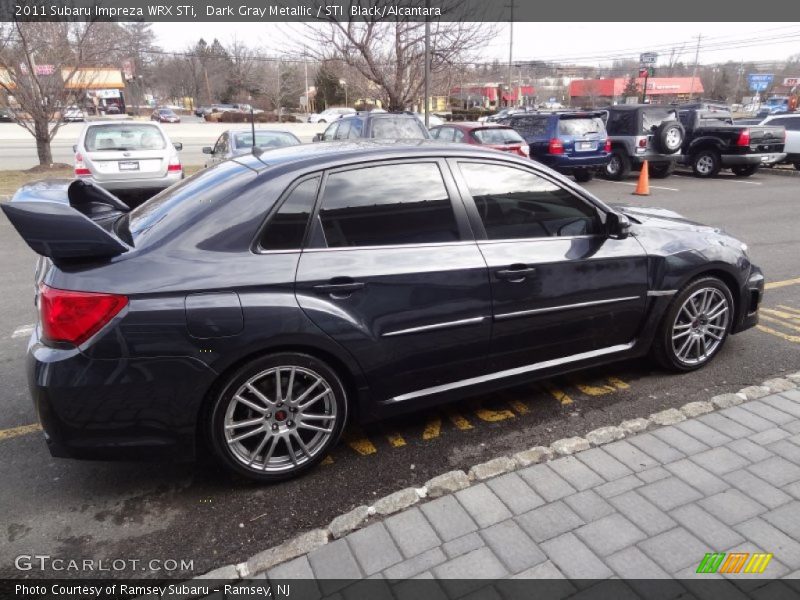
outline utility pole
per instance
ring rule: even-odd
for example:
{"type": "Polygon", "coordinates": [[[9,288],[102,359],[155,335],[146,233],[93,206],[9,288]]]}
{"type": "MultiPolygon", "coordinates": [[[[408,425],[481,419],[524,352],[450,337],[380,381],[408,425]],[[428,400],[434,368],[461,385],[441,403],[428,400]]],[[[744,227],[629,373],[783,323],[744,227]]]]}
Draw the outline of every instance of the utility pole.
{"type": "Polygon", "coordinates": [[[513,34],[514,12],[514,0],[511,0],[510,7],[510,26],[509,49],[508,72],[508,82],[509,104],[510,106],[510,102],[512,83],[512,72],[513,50],[513,34]]]}
{"type": "Polygon", "coordinates": [[[425,39],[424,90],[424,123],[426,128],[428,128],[430,123],[429,118],[430,92],[429,88],[430,84],[430,22],[428,18],[426,18],[425,25],[425,39]]]}
{"type": "Polygon", "coordinates": [[[743,67],[743,58],[740,62],[740,65],[737,71],[737,78],[734,98],[733,99],[733,103],[738,103],[741,79],[744,70],[743,67]]]}
{"type": "Polygon", "coordinates": [[[311,114],[310,105],[310,98],[308,80],[307,57],[307,51],[304,45],[303,61],[304,63],[305,94],[306,112],[311,114]]]}
{"type": "Polygon", "coordinates": [[[690,88],[690,95],[689,100],[692,101],[694,94],[694,85],[697,73],[699,57],[700,46],[701,42],[702,34],[698,34],[696,50],[696,54],[694,64],[692,76],[690,88]]]}

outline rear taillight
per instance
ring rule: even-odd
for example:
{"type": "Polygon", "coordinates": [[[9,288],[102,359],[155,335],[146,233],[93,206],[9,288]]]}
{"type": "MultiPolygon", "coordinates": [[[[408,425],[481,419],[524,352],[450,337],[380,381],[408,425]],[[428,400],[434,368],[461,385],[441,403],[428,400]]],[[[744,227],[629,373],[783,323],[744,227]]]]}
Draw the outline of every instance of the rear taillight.
{"type": "Polygon", "coordinates": [[[647,144],[647,137],[640,137],[638,141],[638,146],[641,148],[646,148],[647,144]]]}
{"type": "Polygon", "coordinates": [[[606,139],[604,145],[604,152],[609,153],[611,152],[611,143],[610,139],[606,139]]]}
{"type": "Polygon", "coordinates": [[[749,146],[751,138],[750,137],[750,129],[743,129],[740,133],[736,142],[736,146],[749,146]]]}
{"type": "Polygon", "coordinates": [[[62,290],[42,284],[38,301],[44,342],[63,342],[79,345],[95,334],[126,306],[128,298],[123,295],[62,290]]]}
{"type": "Polygon", "coordinates": [[[82,155],[79,153],[75,153],[75,162],[74,173],[76,177],[88,176],[92,175],[90,171],[84,164],[82,155]]]}
{"type": "Polygon", "coordinates": [[[529,157],[530,153],[529,145],[525,144],[520,146],[518,151],[520,155],[525,157],[529,157]]]}
{"type": "Polygon", "coordinates": [[[549,141],[548,152],[550,154],[564,154],[564,149],[563,144],[558,138],[554,138],[549,141]]]}
{"type": "Polygon", "coordinates": [[[182,171],[182,166],[178,158],[175,157],[170,160],[168,167],[168,172],[178,172],[182,171]]]}

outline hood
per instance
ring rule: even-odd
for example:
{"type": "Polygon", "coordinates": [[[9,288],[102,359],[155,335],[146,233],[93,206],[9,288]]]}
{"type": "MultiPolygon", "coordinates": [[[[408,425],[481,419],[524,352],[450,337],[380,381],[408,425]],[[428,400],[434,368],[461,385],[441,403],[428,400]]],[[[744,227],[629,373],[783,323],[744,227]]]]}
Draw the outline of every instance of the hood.
{"type": "Polygon", "coordinates": [[[628,205],[612,204],[613,208],[621,212],[627,216],[637,224],[647,227],[654,227],[664,229],[703,232],[713,232],[725,235],[725,232],[721,229],[701,224],[687,219],[674,211],[657,207],[644,207],[628,205]]]}

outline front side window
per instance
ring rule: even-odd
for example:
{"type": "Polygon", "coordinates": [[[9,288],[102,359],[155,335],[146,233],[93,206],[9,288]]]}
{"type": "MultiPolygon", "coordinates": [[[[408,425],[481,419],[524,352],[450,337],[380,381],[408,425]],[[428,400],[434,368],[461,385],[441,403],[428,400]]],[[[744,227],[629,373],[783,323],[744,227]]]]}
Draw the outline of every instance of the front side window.
{"type": "Polygon", "coordinates": [[[148,150],[158,150],[166,148],[166,142],[159,128],[153,125],[135,124],[111,124],[107,125],[94,125],[88,128],[86,135],[85,144],[86,149],[91,152],[100,151],[125,151],[148,150]]]}
{"type": "Polygon", "coordinates": [[[339,126],[339,122],[338,121],[328,126],[328,127],[323,134],[322,139],[324,141],[329,141],[333,140],[336,134],[337,130],[339,126]]]}
{"type": "Polygon", "coordinates": [[[600,232],[600,224],[597,211],[568,191],[529,171],[502,165],[464,162],[459,165],[485,228],[488,240],[537,238],[596,234],[600,232]]]}
{"type": "Polygon", "coordinates": [[[303,239],[310,214],[313,208],[319,183],[319,177],[303,181],[296,185],[286,198],[278,210],[270,219],[261,236],[260,247],[264,250],[291,250],[301,248],[303,239]]]}
{"type": "Polygon", "coordinates": [[[438,166],[434,163],[416,163],[368,167],[330,174],[327,179],[320,209],[320,219],[328,248],[451,242],[460,239],[453,209],[438,166]]]}
{"type": "Polygon", "coordinates": [[[338,140],[347,139],[350,132],[351,124],[350,120],[343,120],[339,122],[339,126],[337,131],[334,137],[334,139],[338,140]]]}

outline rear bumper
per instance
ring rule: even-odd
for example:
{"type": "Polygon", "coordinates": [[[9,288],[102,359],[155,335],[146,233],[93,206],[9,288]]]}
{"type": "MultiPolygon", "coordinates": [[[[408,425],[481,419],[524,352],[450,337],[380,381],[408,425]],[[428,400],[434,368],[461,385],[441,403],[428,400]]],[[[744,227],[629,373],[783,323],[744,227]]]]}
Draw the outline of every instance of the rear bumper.
{"type": "Polygon", "coordinates": [[[195,457],[197,422],[203,398],[216,377],[213,371],[198,359],[178,357],[91,359],[76,349],[54,349],[40,343],[37,329],[29,343],[27,359],[27,373],[29,389],[51,455],[55,457],[109,460],[190,460],[195,457]]]}
{"type": "Polygon", "coordinates": [[[564,173],[568,173],[578,169],[597,169],[604,168],[608,163],[610,159],[610,153],[599,156],[597,155],[582,157],[575,157],[563,155],[558,155],[544,154],[540,156],[530,156],[534,159],[557,171],[564,173]]]}
{"type": "Polygon", "coordinates": [[[761,165],[777,164],[786,158],[786,153],[758,153],[756,154],[749,154],[735,155],[725,154],[721,155],[721,162],[723,167],[736,166],[761,165]]]}
{"type": "Polygon", "coordinates": [[[90,182],[103,188],[109,191],[127,191],[150,190],[163,190],[180,181],[183,177],[183,171],[176,171],[174,172],[168,172],[166,176],[162,177],[135,179],[103,180],[98,180],[93,177],[81,177],[82,180],[90,182]]]}
{"type": "Polygon", "coordinates": [[[631,156],[631,164],[634,166],[641,167],[646,159],[649,164],[662,164],[678,162],[681,156],[680,153],[669,155],[652,152],[646,152],[648,153],[638,154],[631,156]]]}
{"type": "Polygon", "coordinates": [[[758,324],[758,309],[763,298],[764,288],[764,275],[760,268],[756,266],[752,266],[750,275],[746,284],[742,290],[739,302],[740,309],[738,322],[734,324],[731,333],[737,333],[753,327],[758,324]]]}

